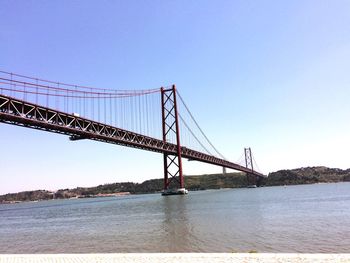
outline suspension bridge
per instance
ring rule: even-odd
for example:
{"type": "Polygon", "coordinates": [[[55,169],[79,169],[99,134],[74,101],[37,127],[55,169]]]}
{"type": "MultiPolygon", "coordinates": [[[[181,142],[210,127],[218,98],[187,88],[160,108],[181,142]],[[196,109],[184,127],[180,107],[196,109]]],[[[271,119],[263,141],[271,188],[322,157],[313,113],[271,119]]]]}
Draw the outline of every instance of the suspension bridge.
{"type": "Polygon", "coordinates": [[[256,185],[265,175],[257,171],[255,161],[249,147],[244,150],[244,164],[228,161],[216,148],[203,131],[174,85],[157,89],[139,90],[119,90],[95,88],[58,82],[2,71],[0,71],[0,122],[30,128],[66,135],[73,141],[85,139],[131,147],[163,154],[164,184],[163,194],[186,193],[182,167],[182,158],[206,163],[245,172],[249,185],[256,185]]]}

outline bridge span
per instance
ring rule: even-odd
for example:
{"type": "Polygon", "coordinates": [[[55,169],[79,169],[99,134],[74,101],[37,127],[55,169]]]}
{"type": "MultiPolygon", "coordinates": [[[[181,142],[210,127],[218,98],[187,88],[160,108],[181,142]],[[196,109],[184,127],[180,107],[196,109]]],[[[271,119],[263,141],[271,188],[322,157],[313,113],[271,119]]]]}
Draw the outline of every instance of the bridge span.
{"type": "MultiPolygon", "coordinates": [[[[140,116],[152,118],[152,116],[141,113],[141,108],[148,111],[148,106],[141,106],[141,96],[157,93],[157,90],[129,93],[125,91],[120,93],[103,90],[94,90],[90,88],[75,86],[68,84],[57,83],[53,86],[53,82],[0,71],[6,76],[0,77],[0,122],[30,128],[66,135],[73,141],[87,139],[161,153],[164,157],[164,191],[171,191],[178,189],[185,189],[182,170],[182,158],[220,166],[247,173],[253,179],[252,184],[258,179],[266,176],[253,169],[253,163],[250,148],[245,149],[245,166],[226,160],[217,150],[202,131],[184,103],[184,108],[188,110],[190,116],[198,127],[208,143],[221,157],[214,156],[198,138],[178,111],[176,86],[159,89],[160,99],[160,107],[162,138],[158,138],[128,129],[117,127],[118,122],[116,118],[114,124],[107,124],[105,112],[110,111],[109,118],[113,119],[113,113],[117,112],[116,101],[124,98],[137,97],[140,103],[138,107],[140,116]],[[95,108],[94,100],[98,101],[99,116],[101,107],[100,100],[104,100],[104,106],[105,122],[97,121],[92,119],[73,112],[74,106],[69,106],[71,99],[80,101],[79,110],[87,111],[86,104],[95,108]],[[203,150],[193,149],[180,143],[180,121],[190,136],[194,137],[196,142],[203,150]],[[49,98],[53,98],[57,107],[50,106],[49,98]],[[60,100],[64,106],[58,107],[60,100]]],[[[139,130],[142,130],[141,120],[139,130]]],[[[128,118],[123,116],[124,120],[128,118]]],[[[148,127],[148,123],[144,125],[148,127]]]]}

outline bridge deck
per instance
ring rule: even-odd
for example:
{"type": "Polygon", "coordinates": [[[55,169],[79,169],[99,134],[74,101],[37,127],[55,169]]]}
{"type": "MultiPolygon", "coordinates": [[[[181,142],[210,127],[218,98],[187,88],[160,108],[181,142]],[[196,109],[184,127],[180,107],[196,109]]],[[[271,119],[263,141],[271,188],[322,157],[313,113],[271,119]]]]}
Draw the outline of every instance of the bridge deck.
{"type": "MultiPolygon", "coordinates": [[[[0,94],[0,122],[31,128],[62,134],[70,136],[72,140],[87,139],[126,146],[156,152],[176,155],[178,147],[174,144],[126,130],[115,127],[84,118],[65,113],[60,111],[6,96],[0,94]]],[[[235,163],[184,147],[181,150],[182,157],[189,159],[233,169],[262,177],[266,176],[262,174],[235,163]]]]}

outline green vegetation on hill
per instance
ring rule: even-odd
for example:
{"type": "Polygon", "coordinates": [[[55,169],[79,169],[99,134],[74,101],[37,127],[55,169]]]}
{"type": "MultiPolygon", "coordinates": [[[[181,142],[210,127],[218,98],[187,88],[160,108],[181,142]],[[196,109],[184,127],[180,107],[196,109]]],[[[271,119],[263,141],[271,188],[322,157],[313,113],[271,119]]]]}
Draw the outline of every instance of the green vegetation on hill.
{"type": "MultiPolygon", "coordinates": [[[[43,190],[29,191],[4,195],[0,196],[0,203],[9,202],[28,201],[69,198],[94,196],[100,194],[108,194],[124,192],[128,192],[131,194],[139,194],[161,192],[163,185],[163,179],[153,179],[138,183],[127,182],[123,183],[114,183],[85,188],[81,187],[70,189],[64,189],[56,191],[55,193],[43,190]]],[[[298,184],[325,183],[350,181],[350,169],[344,170],[334,168],[320,167],[309,167],[290,170],[282,170],[275,172],[269,174],[268,178],[264,179],[260,182],[262,186],[272,186],[298,184]]],[[[247,181],[245,173],[228,173],[226,174],[210,174],[190,176],[185,176],[185,185],[188,190],[200,190],[211,189],[230,188],[247,187],[247,181]]]]}
{"type": "Polygon", "coordinates": [[[210,174],[190,176],[185,176],[185,185],[188,190],[199,190],[212,189],[229,188],[233,188],[246,187],[247,185],[246,175],[243,173],[229,173],[225,174],[210,174]]]}
{"type": "Polygon", "coordinates": [[[262,185],[270,186],[287,185],[305,184],[322,183],[326,183],[341,182],[350,181],[350,169],[345,170],[334,168],[329,168],[321,166],[322,167],[311,167],[301,168],[289,170],[282,170],[275,172],[270,173],[267,179],[262,180],[262,185]]]}
{"type": "Polygon", "coordinates": [[[28,201],[45,200],[52,199],[53,197],[53,193],[45,190],[37,190],[33,191],[28,191],[16,193],[8,194],[0,196],[0,203],[7,202],[13,202],[28,201]]]}

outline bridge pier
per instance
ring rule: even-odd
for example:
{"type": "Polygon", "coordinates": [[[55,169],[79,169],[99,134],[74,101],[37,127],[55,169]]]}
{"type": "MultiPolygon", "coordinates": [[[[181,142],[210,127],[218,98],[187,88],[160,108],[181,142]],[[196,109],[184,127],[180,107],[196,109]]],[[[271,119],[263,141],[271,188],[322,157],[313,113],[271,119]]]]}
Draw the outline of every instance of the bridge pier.
{"type": "Polygon", "coordinates": [[[246,178],[247,176],[247,187],[249,188],[253,188],[260,187],[262,179],[262,177],[258,176],[253,174],[247,173],[246,178]]]}
{"type": "Polygon", "coordinates": [[[182,164],[181,149],[179,128],[178,115],[177,103],[176,98],[176,89],[174,84],[172,87],[168,89],[161,88],[162,119],[163,143],[170,141],[171,135],[175,135],[176,141],[176,154],[170,154],[165,152],[163,155],[164,171],[164,187],[162,195],[187,194],[188,192],[184,187],[184,181],[182,168],[182,164]]]}
{"type": "Polygon", "coordinates": [[[223,172],[222,172],[224,176],[226,173],[226,167],[221,168],[223,169],[223,172]]]}

